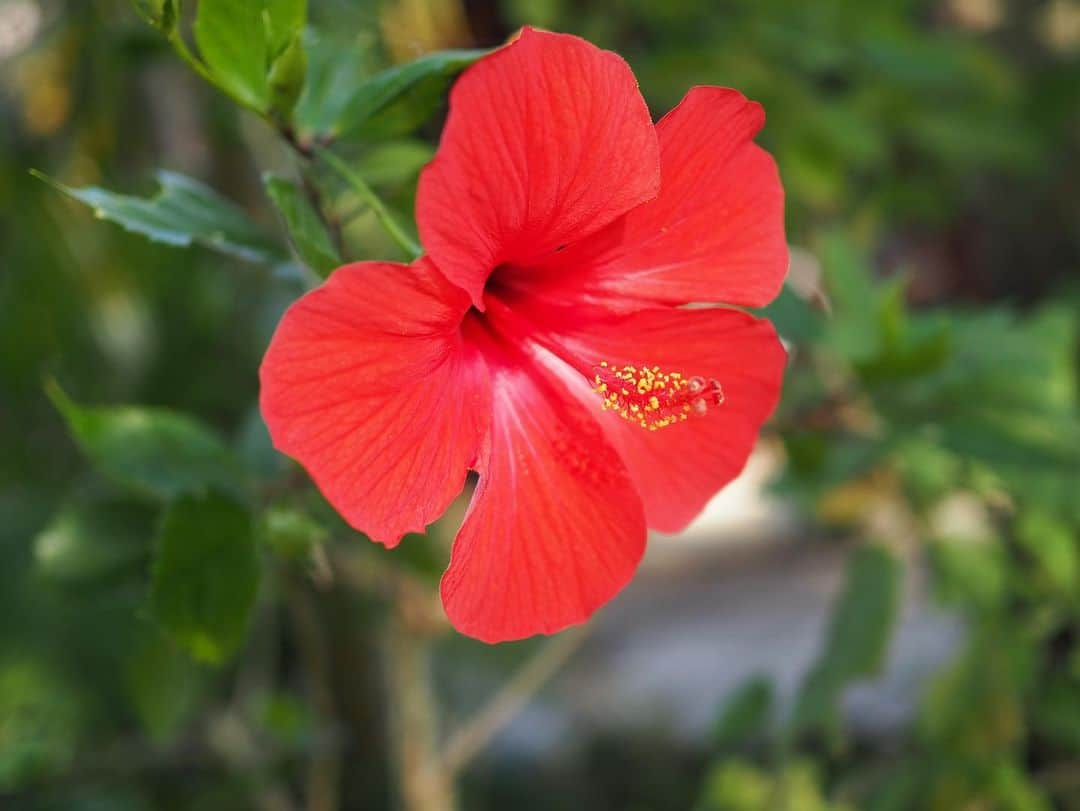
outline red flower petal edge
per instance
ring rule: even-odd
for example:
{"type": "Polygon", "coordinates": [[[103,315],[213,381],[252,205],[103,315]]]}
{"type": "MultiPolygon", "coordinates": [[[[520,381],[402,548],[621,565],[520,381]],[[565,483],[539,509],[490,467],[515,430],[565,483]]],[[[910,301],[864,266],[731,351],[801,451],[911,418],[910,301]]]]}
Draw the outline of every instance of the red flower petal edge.
{"type": "Polygon", "coordinates": [[[350,524],[387,546],[395,546],[405,532],[420,532],[444,511],[462,487],[489,424],[491,386],[481,358],[463,340],[458,326],[469,305],[466,294],[446,281],[426,259],[411,266],[370,262],[339,268],[323,286],[299,299],[283,316],[261,366],[261,411],[277,448],[300,461],[329,500],[350,524]]]}

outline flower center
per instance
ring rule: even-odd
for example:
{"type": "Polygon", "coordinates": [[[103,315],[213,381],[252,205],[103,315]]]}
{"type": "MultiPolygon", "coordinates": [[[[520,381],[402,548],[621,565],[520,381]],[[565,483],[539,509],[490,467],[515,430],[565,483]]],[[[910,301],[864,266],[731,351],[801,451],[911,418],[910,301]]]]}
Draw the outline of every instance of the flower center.
{"type": "Polygon", "coordinates": [[[594,368],[593,389],[602,397],[602,409],[615,411],[621,417],[652,432],[687,419],[691,415],[702,416],[707,413],[709,405],[719,406],[725,401],[724,393],[719,381],[698,376],[684,377],[680,372],[666,372],[657,367],[625,365],[618,368],[603,361],[594,368]]]}

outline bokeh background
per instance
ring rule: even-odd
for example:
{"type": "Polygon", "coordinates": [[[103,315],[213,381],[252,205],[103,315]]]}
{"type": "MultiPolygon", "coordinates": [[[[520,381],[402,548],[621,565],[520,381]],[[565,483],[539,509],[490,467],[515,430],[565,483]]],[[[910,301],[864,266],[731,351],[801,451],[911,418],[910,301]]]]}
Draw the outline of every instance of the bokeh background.
{"type": "MultiPolygon", "coordinates": [[[[358,78],[432,50],[496,45],[524,23],[580,34],[627,57],[656,116],[695,84],[731,85],[764,103],[770,121],[758,140],[776,156],[786,188],[793,263],[789,284],[769,312],[792,351],[783,402],[745,473],[682,538],[655,538],[638,579],[592,622],[556,674],[525,689],[525,711],[504,719],[457,776],[460,808],[799,811],[838,809],[968,811],[1080,809],[1080,417],[1077,386],[1080,271],[1080,3],[1075,0],[663,0],[310,0],[310,40],[358,78]]],[[[270,127],[203,83],[125,1],[0,0],[0,807],[16,809],[374,809],[401,806],[405,792],[394,706],[419,708],[436,742],[460,727],[544,644],[538,640],[492,648],[446,633],[427,596],[445,560],[455,517],[390,555],[342,528],[290,466],[272,454],[255,408],[258,363],[279,314],[300,290],[296,272],[203,248],[167,246],[119,229],[27,172],[36,167],[62,183],[148,195],[159,167],[197,177],[243,209],[283,247],[286,239],[259,180],[263,170],[290,171],[292,158],[270,127]],[[158,627],[146,606],[160,505],[86,460],[46,391],[56,384],[80,405],[166,407],[208,426],[260,483],[258,601],[232,654],[201,662],[158,627]],[[411,660],[394,649],[405,602],[431,626],[411,660]]],[[[443,112],[421,97],[413,114],[344,146],[350,163],[407,222],[418,170],[431,156],[443,112]]],[[[332,202],[350,256],[386,258],[398,255],[366,209],[341,188],[332,202]]]]}

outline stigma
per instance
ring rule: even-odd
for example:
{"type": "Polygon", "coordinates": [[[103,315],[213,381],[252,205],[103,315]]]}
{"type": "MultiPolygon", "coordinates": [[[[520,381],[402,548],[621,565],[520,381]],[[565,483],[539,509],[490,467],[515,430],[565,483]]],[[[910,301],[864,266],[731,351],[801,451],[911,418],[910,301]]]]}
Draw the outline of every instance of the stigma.
{"type": "Polygon", "coordinates": [[[723,405],[725,398],[720,382],[714,379],[697,376],[685,376],[681,373],[664,371],[658,366],[613,366],[604,361],[593,367],[593,390],[601,396],[601,409],[615,411],[620,417],[650,431],[655,431],[686,420],[693,416],[704,416],[711,406],[723,405]]]}

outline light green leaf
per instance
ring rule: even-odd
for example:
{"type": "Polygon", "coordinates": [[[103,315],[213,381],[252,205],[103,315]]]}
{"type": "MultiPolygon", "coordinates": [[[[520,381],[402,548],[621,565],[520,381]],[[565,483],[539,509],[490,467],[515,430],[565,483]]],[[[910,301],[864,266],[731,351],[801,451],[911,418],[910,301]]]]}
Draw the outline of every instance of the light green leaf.
{"type": "Polygon", "coordinates": [[[47,392],[66,422],[69,430],[80,448],[102,473],[128,487],[161,498],[172,498],[182,493],[214,487],[239,493],[243,488],[239,465],[227,447],[213,432],[188,416],[163,409],[134,407],[107,407],[83,408],[74,403],[54,381],[47,384],[47,392]]]}
{"type": "Polygon", "coordinates": [[[297,253],[303,262],[324,278],[333,270],[342,264],[341,260],[324,225],[303,192],[293,183],[283,178],[267,173],[263,178],[267,193],[281,214],[297,253]]]}
{"type": "Polygon", "coordinates": [[[899,598],[900,572],[898,563],[884,548],[874,545],[857,548],[849,557],[844,590],[834,607],[823,653],[802,684],[791,720],[791,731],[798,732],[813,728],[835,730],[837,703],[844,688],[852,681],[877,674],[882,666],[897,613],[899,598]]]}
{"type": "Polygon", "coordinates": [[[158,539],[157,555],[152,574],[151,610],[158,623],[199,660],[214,663],[223,661],[242,642],[257,594],[259,567],[251,514],[246,507],[217,493],[183,496],[172,504],[166,513],[158,539]]]}
{"type": "Polygon", "coordinates": [[[426,120],[438,105],[453,77],[486,54],[487,50],[447,50],[426,55],[414,61],[387,69],[358,84],[345,105],[330,134],[345,137],[385,137],[407,132],[426,120]]]}
{"type": "Polygon", "coordinates": [[[272,506],[262,515],[259,528],[261,538],[274,552],[284,558],[302,559],[310,555],[314,548],[324,543],[329,538],[329,530],[305,512],[285,506],[272,506]]]}
{"type": "Polygon", "coordinates": [[[303,46],[301,37],[297,34],[291,42],[275,59],[271,67],[268,79],[270,92],[270,113],[279,121],[289,122],[304,85],[307,67],[307,56],[303,46]]]}
{"type": "Polygon", "coordinates": [[[288,47],[304,28],[307,18],[307,0],[262,0],[265,8],[265,20],[270,53],[272,57],[279,54],[288,47]]]}
{"type": "Polygon", "coordinates": [[[97,218],[117,223],[126,230],[145,236],[154,241],[182,247],[198,244],[247,261],[265,263],[276,263],[285,258],[281,249],[240,209],[203,184],[185,176],[161,170],[156,174],[161,187],[157,195],[148,199],[115,193],[96,187],[72,188],[59,183],[38,172],[31,173],[69,196],[91,207],[97,218]]]}
{"type": "Polygon", "coordinates": [[[414,180],[421,170],[434,156],[434,148],[425,142],[417,140],[397,140],[375,146],[364,154],[357,164],[358,173],[372,186],[403,184],[414,180]]]}
{"type": "Polygon", "coordinates": [[[270,54],[264,2],[257,0],[200,0],[194,25],[194,36],[203,60],[221,88],[240,103],[260,113],[266,111],[269,99],[269,88],[267,76],[270,54]]]}

